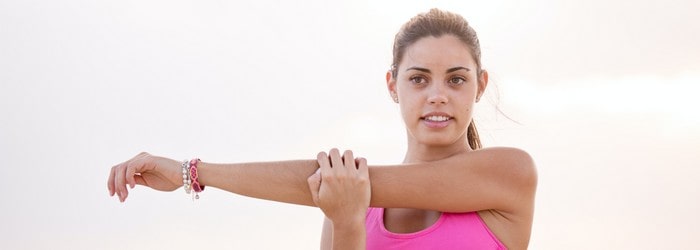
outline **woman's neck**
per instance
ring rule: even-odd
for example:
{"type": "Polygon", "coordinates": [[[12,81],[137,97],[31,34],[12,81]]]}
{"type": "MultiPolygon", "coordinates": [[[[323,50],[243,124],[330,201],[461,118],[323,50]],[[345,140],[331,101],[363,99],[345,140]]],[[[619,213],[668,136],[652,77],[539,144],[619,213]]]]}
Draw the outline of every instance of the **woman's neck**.
{"type": "Polygon", "coordinates": [[[457,154],[467,152],[472,150],[467,141],[466,138],[460,138],[455,143],[448,145],[432,145],[419,143],[414,138],[408,137],[408,148],[404,159],[404,163],[411,163],[435,161],[437,160],[444,159],[457,154]]]}

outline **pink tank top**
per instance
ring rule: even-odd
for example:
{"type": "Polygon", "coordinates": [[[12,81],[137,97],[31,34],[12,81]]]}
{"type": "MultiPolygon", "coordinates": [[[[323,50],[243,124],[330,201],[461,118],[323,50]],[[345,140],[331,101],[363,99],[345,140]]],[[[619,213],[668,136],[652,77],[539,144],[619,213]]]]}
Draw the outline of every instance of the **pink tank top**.
{"type": "Polygon", "coordinates": [[[460,213],[442,213],[437,221],[429,227],[420,231],[412,233],[402,234],[389,232],[384,225],[384,208],[375,208],[369,207],[366,218],[367,250],[390,250],[394,249],[409,250],[414,249],[418,250],[433,249],[447,250],[452,249],[458,249],[462,250],[471,249],[476,249],[481,250],[490,249],[505,250],[506,248],[494,235],[476,212],[460,213]]]}

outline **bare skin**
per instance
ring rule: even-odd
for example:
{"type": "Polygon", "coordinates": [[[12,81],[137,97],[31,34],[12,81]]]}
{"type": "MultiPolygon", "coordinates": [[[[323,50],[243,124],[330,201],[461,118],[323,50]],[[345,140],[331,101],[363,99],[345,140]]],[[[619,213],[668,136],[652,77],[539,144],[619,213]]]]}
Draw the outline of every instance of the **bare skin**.
{"type": "MultiPolygon", "coordinates": [[[[435,172],[451,168],[433,169],[436,176],[422,176],[441,187],[437,190],[427,189],[413,190],[423,195],[438,195],[443,198],[436,208],[421,208],[417,206],[385,206],[384,222],[387,229],[396,233],[408,233],[420,231],[435,223],[443,212],[466,212],[477,211],[493,233],[510,249],[524,249],[528,247],[534,210],[534,198],[537,180],[535,166],[528,154],[514,149],[483,149],[473,152],[466,140],[466,130],[472,116],[473,105],[478,102],[488,83],[488,75],[486,71],[479,72],[469,49],[454,36],[446,35],[439,37],[425,37],[407,48],[405,57],[399,65],[395,76],[389,72],[386,77],[389,93],[400,106],[407,129],[408,148],[404,161],[407,165],[419,163],[443,163],[452,158],[462,159],[466,162],[476,162],[480,153],[490,155],[468,174],[481,180],[464,179],[446,182],[443,178],[457,170],[448,170],[440,175],[435,172]],[[456,193],[463,194],[462,198],[479,204],[464,204],[451,200],[456,193]],[[426,116],[433,115],[450,118],[444,122],[426,122],[426,116]],[[448,196],[442,197],[445,192],[451,192],[448,196]],[[482,182],[490,179],[493,183],[482,182]]],[[[333,224],[327,218],[323,228],[321,249],[333,249],[330,244],[336,240],[333,224]]],[[[418,176],[413,176],[405,181],[414,184],[418,176]]],[[[372,181],[373,187],[379,184],[372,181]]],[[[459,169],[459,162],[454,167],[459,169]]]]}
{"type": "Polygon", "coordinates": [[[322,152],[317,157],[320,168],[317,173],[308,178],[309,187],[315,204],[323,211],[327,219],[324,223],[333,230],[330,236],[329,247],[335,250],[344,250],[365,249],[366,243],[366,229],[364,223],[364,219],[370,203],[371,191],[368,170],[365,159],[361,158],[355,160],[351,151],[346,151],[341,158],[337,150],[331,150],[329,156],[322,152]]]}
{"type": "MultiPolygon", "coordinates": [[[[491,148],[454,156],[434,162],[383,166],[368,166],[371,188],[370,207],[400,207],[434,211],[463,212],[487,210],[493,207],[505,207],[509,217],[501,224],[488,224],[500,239],[511,248],[527,243],[532,216],[522,212],[518,205],[532,209],[533,191],[528,192],[523,190],[533,190],[536,183],[536,176],[532,162],[528,155],[522,151],[510,148],[491,148]],[[404,183],[408,180],[414,184],[409,186],[404,183]]],[[[317,160],[300,160],[279,162],[224,164],[200,163],[199,169],[202,184],[246,196],[301,205],[315,206],[308,184],[308,177],[313,175],[319,167],[317,160]]],[[[180,163],[174,160],[142,153],[131,159],[112,168],[108,182],[109,195],[117,195],[122,202],[128,197],[128,186],[143,185],[162,191],[172,191],[180,187],[182,182],[180,163]]]]}
{"type": "MultiPolygon", "coordinates": [[[[384,166],[367,166],[363,158],[353,159],[352,153],[345,152],[341,158],[338,149],[332,149],[328,154],[320,153],[315,159],[291,161],[225,164],[199,163],[200,182],[204,185],[218,188],[242,195],[269,200],[320,207],[326,216],[322,239],[322,249],[339,249],[343,246],[353,249],[364,249],[364,219],[363,214],[369,206],[386,208],[385,223],[393,232],[413,232],[433,224],[440,212],[468,212],[477,211],[496,236],[510,249],[526,249],[529,242],[537,177],[535,166],[530,156],[522,150],[511,148],[491,148],[471,150],[466,140],[466,129],[472,116],[472,109],[486,86],[489,77],[485,71],[478,73],[469,51],[456,39],[449,35],[438,38],[430,37],[419,40],[407,49],[405,58],[398,68],[399,73],[395,78],[387,73],[387,86],[391,95],[397,97],[407,129],[408,149],[403,164],[384,166]],[[450,118],[439,122],[431,121],[437,116],[450,118]]],[[[163,191],[173,191],[182,185],[181,167],[178,161],[142,153],[112,168],[107,182],[110,195],[117,195],[122,203],[128,196],[128,188],[139,184],[163,191]]]]}

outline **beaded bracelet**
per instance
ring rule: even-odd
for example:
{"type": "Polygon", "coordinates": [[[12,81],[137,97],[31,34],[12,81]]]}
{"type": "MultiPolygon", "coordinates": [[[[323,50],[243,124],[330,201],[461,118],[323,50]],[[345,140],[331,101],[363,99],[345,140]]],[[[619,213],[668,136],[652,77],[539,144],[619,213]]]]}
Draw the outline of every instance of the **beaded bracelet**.
{"type": "Polygon", "coordinates": [[[189,166],[189,161],[185,159],[182,163],[182,170],[183,184],[183,188],[188,195],[190,194],[192,189],[191,184],[189,166]]]}
{"type": "Polygon", "coordinates": [[[199,199],[199,193],[203,191],[205,187],[199,183],[198,176],[197,168],[197,164],[200,160],[195,158],[189,161],[189,170],[190,176],[191,186],[195,193],[195,199],[199,199]]]}

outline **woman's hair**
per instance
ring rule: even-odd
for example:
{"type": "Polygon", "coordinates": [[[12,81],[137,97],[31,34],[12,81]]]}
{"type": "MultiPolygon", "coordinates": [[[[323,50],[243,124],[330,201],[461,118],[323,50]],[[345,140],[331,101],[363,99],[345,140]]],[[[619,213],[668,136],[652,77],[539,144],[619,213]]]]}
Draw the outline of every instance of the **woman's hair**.
{"type": "MultiPolygon", "coordinates": [[[[437,9],[431,9],[429,12],[420,14],[412,18],[406,23],[401,28],[395,37],[393,48],[393,61],[391,67],[391,74],[396,79],[398,72],[398,66],[404,55],[406,48],[422,38],[432,36],[437,38],[443,35],[452,35],[456,37],[466,45],[470,50],[477,67],[477,76],[482,75],[481,60],[481,53],[479,41],[475,31],[461,15],[437,9]]],[[[468,143],[472,149],[480,149],[482,146],[473,119],[468,126],[467,137],[468,143]]]]}

